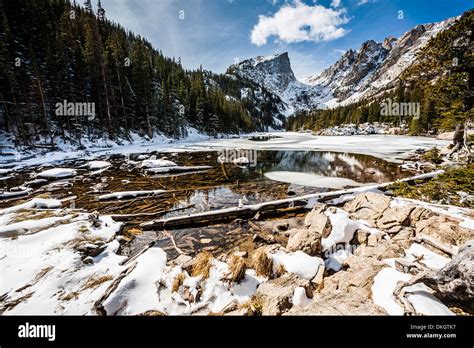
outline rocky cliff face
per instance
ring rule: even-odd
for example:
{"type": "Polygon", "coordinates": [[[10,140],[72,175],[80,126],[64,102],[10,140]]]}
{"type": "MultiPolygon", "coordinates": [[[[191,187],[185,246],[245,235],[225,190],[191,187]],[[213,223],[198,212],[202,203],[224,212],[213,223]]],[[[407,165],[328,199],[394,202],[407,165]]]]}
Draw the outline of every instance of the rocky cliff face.
{"type": "Polygon", "coordinates": [[[248,79],[264,87],[269,91],[273,92],[283,103],[279,108],[281,113],[285,115],[290,115],[297,111],[318,107],[322,91],[321,86],[310,86],[297,80],[292,70],[290,60],[287,52],[274,55],[267,57],[260,56],[232,65],[226,73],[239,77],[248,79]]]}
{"type": "Polygon", "coordinates": [[[263,86],[282,100],[283,104],[280,108],[281,114],[290,115],[300,110],[331,107],[349,104],[375,95],[381,92],[395,87],[399,76],[411,65],[416,61],[416,54],[427,44],[429,40],[440,32],[449,29],[454,22],[456,18],[451,18],[442,22],[422,25],[418,25],[404,34],[400,38],[388,37],[382,42],[371,40],[365,41],[357,51],[350,49],[335,63],[319,74],[305,78],[301,82],[296,79],[291,67],[290,59],[287,52],[267,57],[260,57],[249,59],[237,64],[232,65],[228,70],[228,74],[249,79],[263,86]]]}

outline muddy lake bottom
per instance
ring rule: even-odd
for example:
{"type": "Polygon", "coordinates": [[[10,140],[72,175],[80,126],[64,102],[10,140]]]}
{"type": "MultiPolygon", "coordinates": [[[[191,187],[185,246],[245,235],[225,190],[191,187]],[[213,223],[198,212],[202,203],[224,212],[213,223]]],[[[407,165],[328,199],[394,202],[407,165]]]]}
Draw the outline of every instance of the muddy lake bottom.
{"type": "MultiPolygon", "coordinates": [[[[220,253],[232,250],[250,251],[256,246],[255,233],[272,235],[278,228],[290,229],[303,224],[305,211],[263,219],[237,220],[226,223],[161,231],[141,231],[139,224],[150,220],[225,208],[236,207],[240,204],[251,204],[286,198],[293,196],[329,191],[329,188],[301,185],[301,179],[296,184],[292,183],[299,174],[350,179],[360,184],[381,183],[406,177],[411,174],[400,169],[398,165],[370,156],[331,152],[303,151],[274,151],[264,150],[255,152],[254,162],[247,166],[239,166],[233,163],[218,163],[219,152],[214,151],[163,153],[156,152],[141,154],[147,156],[154,155],[158,159],[164,157],[180,166],[210,166],[212,169],[176,174],[150,174],[140,167],[139,154],[106,156],[96,159],[110,162],[111,166],[98,174],[86,167],[86,160],[74,160],[61,163],[56,167],[76,169],[77,174],[74,178],[48,181],[45,185],[36,188],[26,197],[0,201],[0,209],[20,204],[35,197],[64,199],[63,207],[108,215],[120,216],[139,213],[143,216],[123,219],[121,254],[132,255],[151,242],[155,242],[168,253],[169,260],[179,255],[175,247],[191,255],[203,250],[220,253]],[[163,195],[120,200],[101,201],[97,198],[101,195],[124,191],[139,191],[144,190],[166,190],[163,195]],[[281,173],[282,180],[278,181],[267,179],[267,173],[281,173]],[[172,242],[169,234],[173,235],[176,246],[172,242]]],[[[0,182],[0,187],[6,191],[21,186],[34,179],[39,172],[53,168],[52,164],[20,169],[0,182]]],[[[275,234],[274,239],[283,238],[281,234],[275,234]]]]}

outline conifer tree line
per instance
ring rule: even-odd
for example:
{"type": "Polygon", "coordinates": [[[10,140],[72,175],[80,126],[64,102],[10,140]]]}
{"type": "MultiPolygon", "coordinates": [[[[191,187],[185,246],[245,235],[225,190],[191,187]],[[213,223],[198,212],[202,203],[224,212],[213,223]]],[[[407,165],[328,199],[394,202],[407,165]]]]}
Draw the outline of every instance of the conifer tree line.
{"type": "Polygon", "coordinates": [[[302,112],[288,118],[285,127],[290,130],[297,130],[304,129],[317,130],[347,123],[360,124],[367,122],[383,122],[398,125],[401,121],[409,126],[410,134],[417,135],[453,130],[457,124],[462,124],[469,120],[474,121],[474,53],[474,9],[464,13],[451,28],[433,37],[417,56],[416,62],[403,72],[400,78],[391,90],[375,97],[344,106],[323,110],[314,110],[302,112]],[[388,99],[400,103],[419,103],[420,109],[420,117],[410,117],[384,116],[381,112],[381,104],[388,99]]]}
{"type": "Polygon", "coordinates": [[[232,79],[228,76],[215,74],[202,69],[191,71],[183,69],[180,59],[168,58],[145,39],[108,20],[105,11],[99,0],[95,11],[90,0],[81,4],[64,0],[0,0],[0,128],[14,135],[18,144],[30,145],[38,142],[53,144],[56,138],[61,137],[68,141],[80,143],[84,136],[91,138],[107,135],[111,139],[128,138],[131,131],[150,137],[157,133],[176,138],[184,137],[190,125],[207,134],[246,132],[265,129],[273,124],[274,109],[270,100],[266,99],[260,104],[241,98],[241,88],[249,88],[254,92],[255,88],[250,81],[232,79]],[[71,117],[57,116],[56,103],[65,101],[94,103],[96,116],[92,119],[78,115],[71,117]]]}

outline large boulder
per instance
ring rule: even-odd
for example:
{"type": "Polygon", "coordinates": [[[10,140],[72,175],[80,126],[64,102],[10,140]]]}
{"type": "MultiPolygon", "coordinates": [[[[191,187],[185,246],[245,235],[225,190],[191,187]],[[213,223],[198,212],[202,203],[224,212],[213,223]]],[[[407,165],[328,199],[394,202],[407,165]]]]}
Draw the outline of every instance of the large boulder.
{"type": "Polygon", "coordinates": [[[349,293],[340,292],[319,294],[315,295],[311,304],[305,307],[295,306],[285,313],[283,315],[335,315],[386,315],[385,310],[378,306],[372,303],[372,301],[367,299],[365,292],[356,288],[349,293]]]}
{"type": "Polygon", "coordinates": [[[437,215],[420,221],[415,224],[415,235],[417,236],[424,235],[432,237],[445,244],[456,246],[461,246],[470,240],[474,238],[474,231],[459,226],[459,221],[453,218],[443,215],[437,215]]]}
{"type": "Polygon", "coordinates": [[[306,227],[310,230],[320,234],[322,238],[326,238],[330,234],[331,230],[331,225],[328,216],[324,212],[327,207],[325,206],[316,206],[311,212],[306,215],[304,223],[306,227]]]}
{"type": "Polygon", "coordinates": [[[384,211],[381,217],[377,220],[376,225],[378,228],[383,230],[390,234],[395,234],[399,232],[405,226],[410,226],[410,213],[416,208],[413,206],[397,206],[388,208],[384,211]]]}
{"type": "Polygon", "coordinates": [[[360,245],[355,251],[355,255],[378,260],[382,260],[390,258],[396,258],[404,256],[404,250],[401,244],[394,240],[387,240],[381,239],[372,245],[360,245]]]}
{"type": "Polygon", "coordinates": [[[331,276],[324,278],[322,290],[318,293],[314,294],[312,303],[304,308],[298,307],[291,308],[286,314],[291,315],[383,315],[387,313],[381,308],[373,304],[371,300],[371,289],[374,278],[377,274],[386,264],[373,258],[351,256],[343,261],[343,269],[331,276]]]}
{"type": "Polygon", "coordinates": [[[290,235],[286,249],[288,252],[292,252],[300,250],[311,256],[318,256],[321,252],[321,239],[322,237],[320,233],[314,230],[310,229],[295,229],[290,231],[290,235]]]}
{"type": "Polygon", "coordinates": [[[294,290],[298,287],[303,287],[309,292],[311,285],[310,281],[301,278],[293,274],[285,273],[280,277],[261,284],[257,289],[256,296],[262,300],[262,315],[280,315],[291,308],[293,306],[292,301],[294,290]]]}
{"type": "Polygon", "coordinates": [[[390,198],[382,194],[378,194],[370,192],[366,192],[357,196],[351,201],[347,202],[344,206],[344,210],[350,213],[351,217],[364,220],[371,221],[377,220],[390,205],[390,198]]]}

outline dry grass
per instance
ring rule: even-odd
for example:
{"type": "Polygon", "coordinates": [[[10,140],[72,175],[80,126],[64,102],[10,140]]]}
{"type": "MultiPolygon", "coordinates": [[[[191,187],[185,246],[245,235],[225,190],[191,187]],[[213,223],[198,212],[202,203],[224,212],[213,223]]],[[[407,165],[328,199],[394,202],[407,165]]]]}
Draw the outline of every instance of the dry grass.
{"type": "Polygon", "coordinates": [[[137,228],[132,228],[127,230],[126,230],[125,234],[127,235],[134,236],[142,235],[143,233],[143,231],[137,228]]]}
{"type": "Polygon", "coordinates": [[[91,288],[95,288],[107,281],[109,281],[113,279],[113,277],[109,275],[103,275],[105,276],[93,277],[89,278],[86,282],[81,288],[81,290],[85,290],[91,288]]]}
{"type": "Polygon", "coordinates": [[[283,275],[286,271],[285,267],[281,264],[277,267],[276,273],[275,277],[276,275],[277,278],[283,275]]]}
{"type": "Polygon", "coordinates": [[[186,277],[185,273],[183,272],[182,272],[178,274],[174,280],[172,288],[172,292],[177,292],[183,283],[186,277]]]}
{"type": "Polygon", "coordinates": [[[250,316],[261,316],[263,313],[263,299],[262,297],[257,295],[253,295],[251,299],[243,304],[242,307],[243,308],[247,309],[247,315],[250,316]]]}
{"type": "Polygon", "coordinates": [[[35,276],[34,281],[35,283],[45,276],[45,275],[55,267],[52,266],[48,266],[44,268],[35,276]]]}
{"type": "Polygon", "coordinates": [[[212,266],[212,261],[213,257],[211,253],[206,251],[205,251],[203,252],[202,252],[196,256],[195,261],[192,267],[192,277],[201,276],[204,278],[202,279],[207,279],[209,276],[210,270],[212,266]]]}
{"type": "Polygon", "coordinates": [[[17,223],[29,220],[39,220],[43,219],[57,216],[56,212],[51,210],[45,211],[22,210],[22,211],[17,212],[13,218],[11,219],[10,223],[17,223]]]}
{"type": "Polygon", "coordinates": [[[78,231],[81,233],[88,233],[89,231],[89,227],[88,229],[87,225],[82,225],[80,226],[78,231]]]}
{"type": "Polygon", "coordinates": [[[143,313],[136,315],[139,316],[167,316],[167,314],[163,312],[156,310],[150,310],[143,313]]]}
{"type": "Polygon", "coordinates": [[[232,255],[229,262],[229,273],[227,277],[230,281],[237,283],[240,283],[245,277],[245,275],[247,267],[245,262],[243,258],[235,255],[232,255]]]}
{"type": "Polygon", "coordinates": [[[267,255],[264,247],[260,247],[262,248],[257,249],[254,254],[252,260],[252,267],[256,272],[259,276],[272,277],[273,261],[267,255]]]}
{"type": "Polygon", "coordinates": [[[79,247],[81,244],[86,243],[90,243],[105,242],[102,238],[98,236],[94,236],[80,235],[80,236],[73,239],[67,242],[66,245],[75,249],[79,247]]]}
{"type": "Polygon", "coordinates": [[[74,298],[78,299],[77,298],[79,297],[80,293],[78,292],[73,291],[73,292],[66,294],[63,296],[59,298],[64,301],[69,301],[73,299],[74,298]]]}
{"type": "Polygon", "coordinates": [[[47,192],[46,193],[42,193],[35,196],[34,198],[38,198],[49,199],[51,198],[51,193],[47,192]]]}

